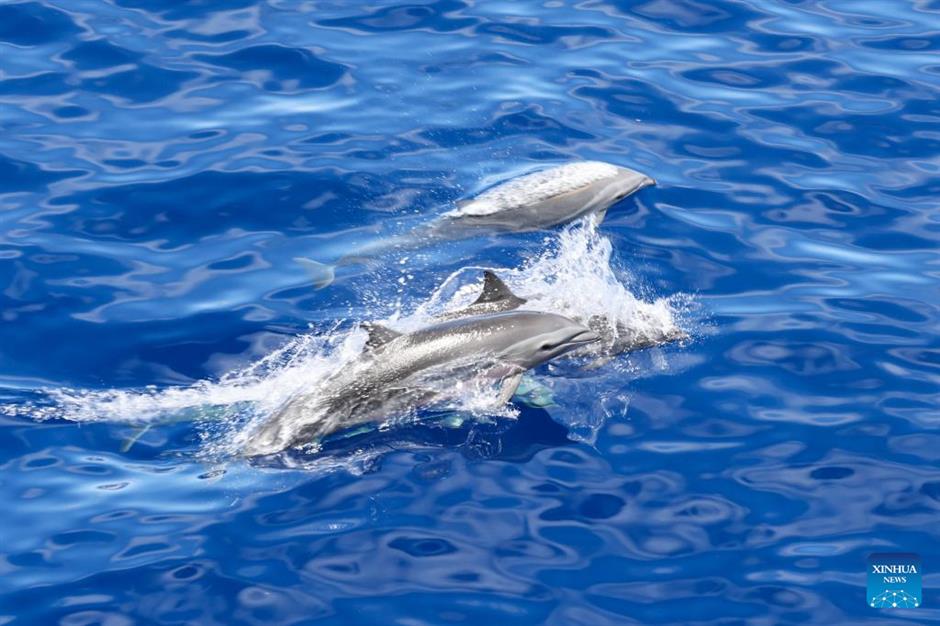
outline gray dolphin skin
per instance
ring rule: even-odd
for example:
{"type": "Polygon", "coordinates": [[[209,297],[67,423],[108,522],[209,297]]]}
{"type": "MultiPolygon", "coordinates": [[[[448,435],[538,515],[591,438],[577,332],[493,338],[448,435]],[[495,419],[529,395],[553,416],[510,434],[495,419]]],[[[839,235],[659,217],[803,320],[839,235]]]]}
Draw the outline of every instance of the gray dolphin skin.
{"type": "MultiPolygon", "coordinates": [[[[653,333],[642,332],[619,321],[613,321],[603,316],[595,315],[585,320],[577,320],[582,322],[598,335],[599,342],[567,352],[566,357],[593,357],[593,361],[586,366],[588,369],[600,366],[619,354],[640,350],[686,339],[688,335],[677,327],[658,330],[653,333]]],[[[462,317],[497,311],[510,311],[518,308],[528,300],[517,295],[491,270],[484,270],[484,280],[481,294],[475,302],[462,309],[443,313],[438,319],[458,319],[462,317]]]]}
{"type": "Polygon", "coordinates": [[[434,232],[465,235],[469,231],[521,232],[545,229],[570,222],[590,214],[596,215],[600,223],[612,205],[639,190],[656,183],[653,179],[635,170],[599,161],[579,161],[548,168],[512,179],[487,190],[470,200],[462,202],[454,209],[443,214],[432,226],[434,232]]]}
{"type": "Polygon", "coordinates": [[[481,376],[492,384],[500,384],[499,400],[504,403],[511,398],[524,372],[559,356],[599,340],[599,336],[589,328],[560,315],[530,311],[512,311],[470,317],[437,323],[408,334],[401,334],[379,325],[371,325],[369,341],[362,355],[354,362],[328,378],[315,389],[293,398],[254,433],[245,450],[248,456],[273,454],[292,446],[309,443],[336,432],[383,419],[427,405],[440,397],[442,385],[427,384],[435,381],[450,389],[481,376]]]}
{"type": "Polygon", "coordinates": [[[456,207],[405,234],[389,237],[360,246],[354,254],[348,254],[332,265],[301,257],[294,258],[308,270],[317,289],[326,287],[335,280],[337,267],[360,265],[371,257],[395,250],[401,251],[418,248],[439,241],[467,238],[489,233],[531,232],[569,223],[585,216],[594,215],[598,223],[602,222],[609,208],[635,192],[656,183],[652,178],[632,169],[598,161],[576,161],[532,172],[501,183],[470,199],[458,202],[456,207]]]}

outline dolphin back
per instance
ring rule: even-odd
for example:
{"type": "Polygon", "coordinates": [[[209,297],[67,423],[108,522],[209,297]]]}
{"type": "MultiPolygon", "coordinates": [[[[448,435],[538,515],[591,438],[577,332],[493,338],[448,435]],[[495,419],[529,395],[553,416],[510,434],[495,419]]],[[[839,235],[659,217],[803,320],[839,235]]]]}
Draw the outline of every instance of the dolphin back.
{"type": "Polygon", "coordinates": [[[594,212],[602,218],[612,204],[654,182],[651,178],[634,170],[598,161],[581,161],[548,168],[512,179],[483,192],[471,200],[462,202],[454,209],[443,214],[439,230],[449,228],[455,231],[468,228],[520,232],[544,229],[569,222],[594,212]]]}

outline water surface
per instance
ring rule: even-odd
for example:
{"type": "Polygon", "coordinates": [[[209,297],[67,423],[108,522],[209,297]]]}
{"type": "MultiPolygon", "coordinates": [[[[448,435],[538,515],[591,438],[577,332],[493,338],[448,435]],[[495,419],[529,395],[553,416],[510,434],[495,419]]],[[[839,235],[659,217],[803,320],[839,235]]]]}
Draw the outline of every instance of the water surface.
{"type": "Polygon", "coordinates": [[[940,620],[938,373],[937,202],[940,165],[940,8],[934,2],[740,2],[736,1],[327,3],[293,1],[47,0],[0,3],[0,496],[0,624],[646,624],[923,623],[940,620]],[[245,462],[229,446],[257,405],[335,363],[329,341],[363,318],[409,319],[476,280],[464,266],[503,268],[521,287],[561,275],[568,294],[606,295],[605,307],[667,301],[692,341],[624,357],[592,373],[539,371],[561,406],[538,409],[517,402],[517,416],[447,427],[429,422],[368,434],[297,466],[245,462]],[[296,256],[326,260],[375,238],[373,227],[436,214],[503,177],[577,158],[608,160],[650,173],[659,183],[611,210],[598,235],[534,234],[471,240],[395,257],[319,291],[296,256]],[[926,569],[923,608],[885,612],[865,605],[866,556],[871,552],[919,551],[926,569]],[[221,408],[221,419],[193,422],[203,404],[221,408]],[[134,425],[175,414],[141,434],[134,425]]]}

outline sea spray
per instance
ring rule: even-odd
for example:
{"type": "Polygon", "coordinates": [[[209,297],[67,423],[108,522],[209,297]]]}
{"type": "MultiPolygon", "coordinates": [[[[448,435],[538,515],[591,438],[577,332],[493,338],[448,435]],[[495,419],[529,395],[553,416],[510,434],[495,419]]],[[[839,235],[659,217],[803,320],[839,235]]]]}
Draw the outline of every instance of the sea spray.
{"type": "Polygon", "coordinates": [[[28,405],[9,405],[6,412],[20,414],[28,414],[35,419],[56,418],[79,422],[118,422],[128,424],[147,424],[217,416],[217,408],[251,403],[262,412],[273,409],[311,381],[324,376],[343,362],[350,361],[358,354],[366,338],[363,332],[337,324],[321,332],[302,334],[287,341],[284,345],[255,362],[225,374],[215,381],[203,380],[190,385],[160,388],[152,387],[135,390],[84,390],[65,387],[45,390],[44,400],[28,405]]]}
{"type": "MultiPolygon", "coordinates": [[[[599,231],[595,220],[588,218],[562,229],[557,235],[546,237],[543,251],[517,268],[492,268],[516,294],[528,299],[523,308],[559,313],[593,325],[595,321],[604,326],[606,337],[599,347],[616,356],[624,345],[659,345],[676,338],[689,337],[691,299],[681,294],[644,301],[633,293],[640,290],[637,278],[613,263],[613,247],[609,239],[599,231]]],[[[658,354],[657,363],[645,358],[642,367],[637,364],[642,357],[619,357],[600,369],[584,370],[584,363],[554,362],[547,367],[552,375],[539,377],[539,402],[558,421],[568,427],[571,438],[592,443],[598,430],[609,418],[626,414],[630,398],[623,382],[641,374],[643,368],[661,369],[666,366],[664,355],[658,354]]],[[[418,308],[415,316],[423,322],[445,312],[467,307],[479,294],[482,267],[460,269],[447,278],[429,299],[418,308]]],[[[608,358],[594,361],[605,364],[608,358]]]]}
{"type": "MultiPolygon", "coordinates": [[[[562,314],[586,323],[593,319],[602,320],[613,334],[629,332],[631,336],[622,338],[638,343],[661,344],[666,338],[684,336],[678,322],[680,300],[676,298],[660,298],[649,301],[642,300],[629,290],[632,285],[636,290],[636,278],[625,271],[618,271],[612,262],[612,246],[610,240],[599,231],[593,218],[588,218],[565,228],[555,237],[546,237],[544,251],[517,268],[493,268],[515,293],[527,299],[524,308],[562,314]]],[[[479,281],[483,267],[470,267],[459,270],[448,277],[427,301],[418,307],[414,315],[401,321],[417,327],[446,312],[466,307],[479,295],[479,281]]]]}

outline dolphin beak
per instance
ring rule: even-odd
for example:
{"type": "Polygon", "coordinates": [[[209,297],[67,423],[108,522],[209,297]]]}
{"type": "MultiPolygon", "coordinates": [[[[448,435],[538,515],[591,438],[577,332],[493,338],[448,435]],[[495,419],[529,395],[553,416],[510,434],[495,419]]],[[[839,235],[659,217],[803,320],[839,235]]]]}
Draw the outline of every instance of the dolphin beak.
{"type": "Polygon", "coordinates": [[[621,198],[626,197],[646,187],[655,185],[656,181],[651,177],[630,168],[620,167],[620,178],[626,185],[627,190],[622,194],[621,198]]]}
{"type": "Polygon", "coordinates": [[[602,338],[598,334],[586,328],[573,336],[568,341],[569,344],[574,345],[582,345],[598,341],[602,338]]]}
{"type": "Polygon", "coordinates": [[[648,176],[632,170],[628,170],[632,176],[633,180],[630,181],[633,187],[633,191],[638,191],[649,186],[653,186],[656,185],[656,181],[652,178],[648,176]]]}

